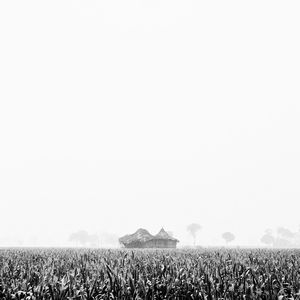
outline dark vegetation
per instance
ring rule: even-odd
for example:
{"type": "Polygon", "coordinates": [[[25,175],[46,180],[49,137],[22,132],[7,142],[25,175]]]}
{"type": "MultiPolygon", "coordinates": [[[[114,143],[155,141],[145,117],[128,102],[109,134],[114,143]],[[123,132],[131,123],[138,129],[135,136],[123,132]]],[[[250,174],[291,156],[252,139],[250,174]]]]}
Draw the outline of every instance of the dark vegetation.
{"type": "Polygon", "coordinates": [[[67,249],[1,249],[0,254],[0,299],[209,299],[299,299],[300,277],[300,250],[242,250],[230,249],[176,250],[109,250],[67,249]]]}

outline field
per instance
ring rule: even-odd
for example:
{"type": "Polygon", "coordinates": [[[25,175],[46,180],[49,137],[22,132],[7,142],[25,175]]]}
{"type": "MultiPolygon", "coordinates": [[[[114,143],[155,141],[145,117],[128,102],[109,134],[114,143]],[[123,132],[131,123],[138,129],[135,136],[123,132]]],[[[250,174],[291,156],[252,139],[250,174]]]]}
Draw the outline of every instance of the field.
{"type": "Polygon", "coordinates": [[[0,249],[0,299],[300,299],[299,293],[300,285],[300,250],[227,250],[223,249],[183,250],[115,250],[61,249],[0,249]]]}

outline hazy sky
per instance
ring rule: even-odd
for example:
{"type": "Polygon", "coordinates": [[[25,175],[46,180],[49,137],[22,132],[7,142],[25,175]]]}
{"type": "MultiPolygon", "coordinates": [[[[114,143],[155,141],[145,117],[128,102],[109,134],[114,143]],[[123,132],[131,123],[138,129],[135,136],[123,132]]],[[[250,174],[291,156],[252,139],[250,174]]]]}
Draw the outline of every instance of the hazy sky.
{"type": "Polygon", "coordinates": [[[237,234],[236,244],[257,245],[265,229],[285,226],[295,231],[299,226],[300,172],[300,1],[179,1],[173,0],[121,1],[58,0],[40,1],[0,1],[0,199],[1,203],[0,238],[13,241],[38,239],[40,244],[62,245],[70,232],[83,228],[91,232],[107,231],[122,235],[143,227],[156,234],[162,225],[180,239],[182,244],[192,242],[186,233],[186,226],[193,221],[204,226],[199,236],[199,242],[206,245],[222,244],[221,233],[228,230],[237,234]]]}

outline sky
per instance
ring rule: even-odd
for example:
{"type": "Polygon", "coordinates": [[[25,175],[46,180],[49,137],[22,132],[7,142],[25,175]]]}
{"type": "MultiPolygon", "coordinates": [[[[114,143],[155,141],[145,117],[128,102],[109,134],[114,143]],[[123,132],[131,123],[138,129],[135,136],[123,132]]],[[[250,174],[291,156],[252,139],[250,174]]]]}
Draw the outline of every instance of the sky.
{"type": "Polygon", "coordinates": [[[223,243],[221,235],[224,231],[232,231],[236,235],[235,245],[260,245],[260,238],[266,229],[283,226],[297,232],[299,226],[300,138],[300,54],[300,1],[204,1],[178,0],[106,1],[83,0],[17,1],[0,1],[0,201],[1,207],[0,230],[0,243],[7,244],[66,245],[69,234],[82,228],[90,232],[110,232],[120,236],[133,232],[142,226],[155,235],[162,227],[174,233],[181,245],[193,243],[185,228],[191,223],[199,223],[202,227],[196,242],[202,245],[219,245],[223,243]]]}

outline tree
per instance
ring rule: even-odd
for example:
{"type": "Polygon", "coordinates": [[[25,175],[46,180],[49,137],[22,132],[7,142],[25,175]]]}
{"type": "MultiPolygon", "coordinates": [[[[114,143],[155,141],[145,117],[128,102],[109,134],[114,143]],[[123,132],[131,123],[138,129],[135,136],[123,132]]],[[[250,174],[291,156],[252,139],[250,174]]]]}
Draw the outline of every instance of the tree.
{"type": "Polygon", "coordinates": [[[296,234],[287,228],[283,227],[278,227],[277,230],[277,236],[274,242],[274,246],[277,248],[287,248],[295,246],[295,242],[296,234]]]}
{"type": "Polygon", "coordinates": [[[93,234],[89,235],[88,241],[91,247],[99,247],[100,241],[99,236],[96,234],[93,234]]]}
{"type": "Polygon", "coordinates": [[[287,228],[281,227],[280,226],[277,230],[278,235],[282,238],[286,239],[290,239],[294,238],[295,234],[287,228]]]}
{"type": "Polygon", "coordinates": [[[222,234],[222,238],[226,241],[226,245],[227,244],[231,242],[235,239],[235,235],[233,233],[229,232],[225,232],[222,234]]]}
{"type": "Polygon", "coordinates": [[[201,225],[200,225],[196,223],[193,223],[187,226],[187,231],[192,235],[194,243],[194,247],[196,243],[196,240],[197,232],[202,228],[201,225]]]}
{"type": "Polygon", "coordinates": [[[277,248],[288,248],[293,246],[293,243],[289,240],[285,238],[279,237],[277,237],[275,241],[274,246],[277,248]]]}
{"type": "Polygon", "coordinates": [[[260,241],[264,244],[271,246],[273,246],[275,242],[275,238],[273,236],[271,231],[270,230],[266,230],[265,234],[261,237],[260,241]]]}

